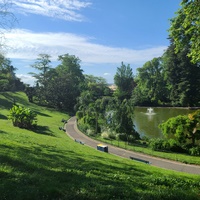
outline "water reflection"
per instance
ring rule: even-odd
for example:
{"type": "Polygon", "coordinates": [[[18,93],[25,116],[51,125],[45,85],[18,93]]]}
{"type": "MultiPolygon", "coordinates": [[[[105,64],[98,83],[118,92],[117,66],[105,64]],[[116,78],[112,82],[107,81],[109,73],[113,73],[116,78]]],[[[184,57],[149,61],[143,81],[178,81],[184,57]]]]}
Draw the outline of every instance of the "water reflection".
{"type": "Polygon", "coordinates": [[[177,108],[154,108],[150,109],[150,111],[146,110],[149,108],[141,107],[137,107],[135,108],[134,117],[134,122],[136,130],[139,132],[141,137],[146,136],[150,138],[162,138],[163,136],[159,128],[158,127],[159,124],[165,121],[171,117],[174,117],[180,115],[188,114],[193,112],[192,110],[177,108]]]}

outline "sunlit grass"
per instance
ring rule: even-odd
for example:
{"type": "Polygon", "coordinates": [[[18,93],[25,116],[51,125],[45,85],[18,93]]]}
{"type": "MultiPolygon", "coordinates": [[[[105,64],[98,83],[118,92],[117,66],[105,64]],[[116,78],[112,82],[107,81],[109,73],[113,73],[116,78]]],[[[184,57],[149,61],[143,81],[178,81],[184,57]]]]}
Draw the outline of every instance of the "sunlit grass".
{"type": "Polygon", "coordinates": [[[64,132],[59,130],[58,127],[63,125],[61,119],[68,119],[69,115],[28,103],[26,96],[22,93],[5,93],[0,95],[0,193],[0,199],[12,200],[43,199],[61,200],[80,199],[102,199],[106,200],[115,199],[176,199],[199,199],[200,179],[198,175],[192,175],[165,170],[154,167],[127,159],[122,158],[98,151],[87,146],[78,144],[68,137],[64,132]],[[15,97],[17,103],[35,110],[38,114],[38,130],[34,131],[13,127],[12,122],[7,120],[6,117],[12,104],[12,97],[15,97]]]}

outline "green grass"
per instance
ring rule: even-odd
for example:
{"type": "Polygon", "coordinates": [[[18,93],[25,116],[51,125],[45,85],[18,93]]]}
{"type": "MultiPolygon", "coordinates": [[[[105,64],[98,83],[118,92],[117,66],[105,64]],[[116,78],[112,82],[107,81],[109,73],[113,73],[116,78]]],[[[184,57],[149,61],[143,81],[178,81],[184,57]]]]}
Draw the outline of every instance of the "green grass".
{"type": "Polygon", "coordinates": [[[0,96],[0,190],[0,199],[4,200],[33,200],[49,200],[92,199],[102,199],[106,200],[117,199],[151,199],[155,200],[182,199],[200,199],[200,177],[197,175],[192,175],[161,169],[127,159],[125,159],[98,151],[87,146],[76,143],[67,136],[64,132],[57,128],[62,125],[61,118],[67,119],[68,115],[49,109],[41,107],[28,103],[26,97],[23,93],[1,93],[0,96]],[[17,103],[35,110],[38,114],[38,123],[39,127],[36,132],[13,127],[11,121],[7,120],[8,111],[12,104],[13,96],[17,103]]]}
{"type": "Polygon", "coordinates": [[[168,152],[154,151],[148,147],[144,146],[146,145],[130,144],[128,146],[128,144],[122,141],[111,140],[109,139],[104,139],[100,136],[96,136],[98,137],[94,137],[92,138],[101,141],[105,143],[111,144],[118,147],[142,153],[157,157],[164,158],[164,159],[168,159],[181,162],[184,163],[191,164],[200,165],[200,156],[193,156],[186,154],[176,153],[172,152],[168,152]]]}

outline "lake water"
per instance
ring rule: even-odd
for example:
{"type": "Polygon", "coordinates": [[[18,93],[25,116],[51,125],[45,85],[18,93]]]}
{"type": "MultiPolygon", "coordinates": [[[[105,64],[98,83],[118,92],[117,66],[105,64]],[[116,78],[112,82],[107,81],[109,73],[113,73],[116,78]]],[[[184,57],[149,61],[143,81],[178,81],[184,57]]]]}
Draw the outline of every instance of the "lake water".
{"type": "Polygon", "coordinates": [[[135,107],[134,115],[134,119],[135,129],[137,130],[141,137],[145,136],[149,138],[162,138],[163,136],[159,128],[158,127],[159,124],[166,121],[168,119],[175,116],[188,114],[194,112],[194,110],[192,110],[181,108],[153,108],[153,114],[149,115],[147,113],[147,107],[135,107]]]}

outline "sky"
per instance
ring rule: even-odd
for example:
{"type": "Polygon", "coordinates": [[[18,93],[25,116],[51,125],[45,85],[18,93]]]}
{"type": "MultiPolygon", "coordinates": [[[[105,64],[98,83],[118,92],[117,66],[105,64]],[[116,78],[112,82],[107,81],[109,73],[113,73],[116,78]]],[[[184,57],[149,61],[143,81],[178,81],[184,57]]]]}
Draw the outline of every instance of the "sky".
{"type": "MultiPolygon", "coordinates": [[[[15,16],[17,20],[9,31],[4,32],[6,44],[5,56],[11,60],[13,66],[17,68],[16,75],[25,83],[33,85],[35,81],[28,72],[38,72],[30,66],[35,62],[39,55],[44,53],[51,56],[52,67],[56,67],[59,63],[57,59],[59,55],[69,54],[74,55],[81,60],[80,64],[84,74],[88,74],[105,78],[108,83],[114,83],[113,79],[118,67],[120,67],[122,62],[127,65],[129,64],[136,76],[137,71],[136,69],[143,66],[145,62],[162,55],[169,45],[168,34],[168,30],[170,26],[170,19],[174,17],[176,12],[180,7],[181,0],[6,0],[12,3],[8,8],[15,16]]],[[[4,0],[0,0],[0,5],[4,0]]]]}

